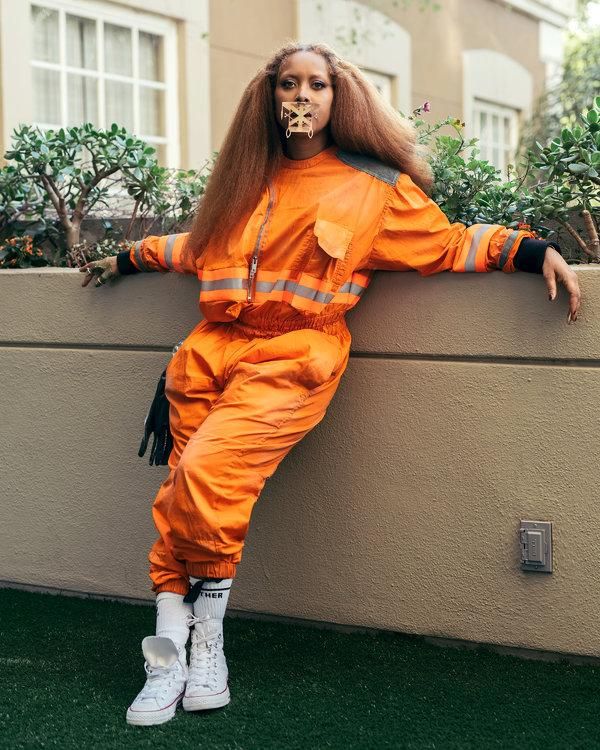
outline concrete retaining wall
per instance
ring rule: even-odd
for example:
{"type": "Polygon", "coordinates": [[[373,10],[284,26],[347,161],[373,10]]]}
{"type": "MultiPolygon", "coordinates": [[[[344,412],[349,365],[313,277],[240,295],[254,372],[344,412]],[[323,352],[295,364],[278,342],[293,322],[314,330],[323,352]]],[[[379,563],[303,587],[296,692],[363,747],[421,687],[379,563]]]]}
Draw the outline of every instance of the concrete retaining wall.
{"type": "MultiPolygon", "coordinates": [[[[585,297],[579,323],[568,327],[565,292],[555,304],[548,302],[543,278],[526,274],[446,274],[424,279],[415,274],[379,273],[348,320],[353,336],[353,358],[324,421],[290,453],[259,499],[230,602],[234,609],[578,654],[600,655],[599,510],[597,492],[598,403],[600,399],[600,267],[580,266],[577,270],[585,297]],[[554,523],[554,573],[523,573],[519,566],[519,519],[550,520],[554,523]]],[[[0,579],[8,582],[138,598],[151,598],[145,555],[155,536],[149,508],[166,471],[137,456],[144,416],[173,343],[184,337],[199,320],[196,279],[172,274],[129,276],[111,287],[82,289],[78,270],[51,268],[0,272],[0,376],[2,385],[0,579]]]]}

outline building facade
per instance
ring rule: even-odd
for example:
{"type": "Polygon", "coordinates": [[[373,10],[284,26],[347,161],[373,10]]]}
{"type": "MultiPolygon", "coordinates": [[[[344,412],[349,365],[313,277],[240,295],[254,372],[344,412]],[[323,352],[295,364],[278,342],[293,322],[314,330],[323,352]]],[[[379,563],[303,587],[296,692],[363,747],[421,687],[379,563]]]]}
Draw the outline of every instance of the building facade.
{"type": "Polygon", "coordinates": [[[3,153],[10,145],[11,133],[20,122],[54,128],[89,121],[106,128],[114,121],[156,146],[160,163],[169,167],[199,168],[220,145],[243,90],[271,52],[288,40],[325,41],[344,57],[359,65],[393,106],[407,114],[427,99],[431,104],[431,119],[457,116],[466,122],[466,135],[479,137],[482,156],[504,170],[518,141],[519,130],[544,86],[560,72],[566,25],[575,12],[575,0],[439,0],[440,10],[421,9],[419,1],[369,0],[119,0],[0,0],[0,144],[3,153]]]}

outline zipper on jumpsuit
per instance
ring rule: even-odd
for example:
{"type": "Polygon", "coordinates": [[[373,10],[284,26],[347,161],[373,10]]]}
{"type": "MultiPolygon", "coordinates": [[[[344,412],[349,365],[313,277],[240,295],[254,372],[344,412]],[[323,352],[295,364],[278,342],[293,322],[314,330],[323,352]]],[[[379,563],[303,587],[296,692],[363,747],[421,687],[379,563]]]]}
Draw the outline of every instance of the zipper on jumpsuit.
{"type": "Polygon", "coordinates": [[[256,275],[258,267],[258,259],[260,251],[260,244],[264,229],[269,217],[270,212],[275,198],[275,191],[271,181],[268,179],[269,200],[266,212],[265,217],[260,227],[249,266],[247,285],[247,302],[252,302],[252,290],[254,279],[256,275]]]}

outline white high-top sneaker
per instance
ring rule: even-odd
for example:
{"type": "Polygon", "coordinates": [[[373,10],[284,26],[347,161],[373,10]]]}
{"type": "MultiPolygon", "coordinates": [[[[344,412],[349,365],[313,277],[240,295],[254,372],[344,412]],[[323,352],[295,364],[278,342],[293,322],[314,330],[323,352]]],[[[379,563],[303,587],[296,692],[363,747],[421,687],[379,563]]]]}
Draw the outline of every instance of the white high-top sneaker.
{"type": "Polygon", "coordinates": [[[193,601],[194,613],[187,621],[193,626],[187,684],[183,701],[183,708],[187,711],[195,711],[222,707],[230,703],[230,693],[228,685],[228,670],[223,648],[223,636],[222,625],[232,579],[223,579],[219,581],[199,581],[191,579],[193,585],[190,593],[198,598],[193,601]]]}
{"type": "Polygon", "coordinates": [[[177,706],[184,695],[187,673],[185,648],[180,651],[169,637],[149,636],[142,640],[142,650],[146,661],[144,667],[147,674],[146,683],[127,710],[126,720],[128,724],[144,726],[161,724],[169,720],[174,716],[177,706]]]}

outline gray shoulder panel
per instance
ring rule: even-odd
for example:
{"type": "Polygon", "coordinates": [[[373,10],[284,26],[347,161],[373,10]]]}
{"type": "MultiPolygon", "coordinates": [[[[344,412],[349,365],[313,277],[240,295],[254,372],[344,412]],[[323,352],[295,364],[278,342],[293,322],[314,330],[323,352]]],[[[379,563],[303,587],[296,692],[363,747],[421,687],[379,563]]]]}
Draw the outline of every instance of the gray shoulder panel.
{"type": "Polygon", "coordinates": [[[394,167],[387,165],[373,157],[354,152],[351,152],[340,149],[335,153],[337,157],[346,164],[356,169],[369,174],[393,186],[395,185],[400,174],[400,170],[394,167]]]}

